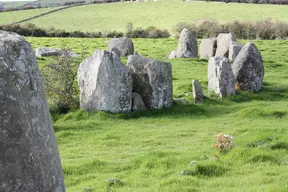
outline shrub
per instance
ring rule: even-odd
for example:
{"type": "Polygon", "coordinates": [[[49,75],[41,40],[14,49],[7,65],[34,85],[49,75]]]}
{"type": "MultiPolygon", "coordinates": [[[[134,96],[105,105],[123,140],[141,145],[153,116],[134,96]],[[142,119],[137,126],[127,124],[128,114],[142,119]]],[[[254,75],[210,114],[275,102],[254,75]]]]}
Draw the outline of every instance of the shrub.
{"type": "Polygon", "coordinates": [[[47,96],[49,101],[56,105],[60,112],[65,113],[71,108],[77,106],[78,102],[78,90],[76,85],[75,85],[77,73],[78,62],[84,58],[84,49],[81,58],[72,58],[69,52],[69,49],[63,50],[63,51],[63,55],[57,58],[57,63],[46,66],[41,70],[41,73],[45,87],[47,96]]]}
{"type": "Polygon", "coordinates": [[[169,30],[154,29],[150,31],[149,32],[149,38],[168,38],[170,35],[171,34],[167,31],[169,30]]]}

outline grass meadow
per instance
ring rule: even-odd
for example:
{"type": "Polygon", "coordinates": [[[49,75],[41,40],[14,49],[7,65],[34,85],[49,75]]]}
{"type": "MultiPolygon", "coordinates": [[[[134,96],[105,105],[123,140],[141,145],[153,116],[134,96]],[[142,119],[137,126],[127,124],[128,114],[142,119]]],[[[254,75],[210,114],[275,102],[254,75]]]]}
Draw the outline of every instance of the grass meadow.
{"type": "MultiPolygon", "coordinates": [[[[79,6],[56,12],[27,22],[35,24],[40,27],[46,28],[53,27],[57,29],[63,29],[67,31],[73,31],[78,30],[90,32],[97,31],[111,31],[109,30],[125,31],[127,22],[132,22],[135,27],[144,27],[153,26],[171,31],[176,24],[180,22],[194,22],[200,20],[215,20],[221,23],[231,22],[237,20],[246,21],[262,20],[270,18],[276,21],[288,21],[288,7],[284,5],[245,4],[233,3],[223,4],[219,2],[213,2],[209,3],[198,1],[184,2],[181,0],[159,0],[157,3],[151,0],[148,2],[137,3],[135,2],[102,4],[79,6]]],[[[18,21],[27,17],[33,16],[45,11],[45,9],[35,9],[37,10],[21,11],[6,13],[0,13],[0,24],[8,24],[16,20],[18,21]]]]}
{"type": "MultiPolygon", "coordinates": [[[[263,91],[257,93],[237,92],[236,96],[231,96],[222,100],[207,91],[207,67],[208,61],[204,59],[180,59],[170,60],[173,68],[173,93],[174,99],[184,99],[188,101],[189,105],[174,104],[172,108],[168,109],[139,112],[128,114],[113,114],[102,112],[87,112],[80,109],[76,109],[64,115],[53,115],[53,122],[65,176],[66,187],[68,192],[136,192],[198,192],[202,191],[241,192],[284,192],[288,191],[288,83],[288,41],[254,41],[261,52],[264,59],[265,71],[263,91]],[[219,133],[227,133],[235,138],[238,147],[226,153],[220,153],[211,146],[215,143],[215,135],[219,133]],[[191,92],[191,79],[198,79],[203,87],[206,97],[205,104],[199,105],[193,104],[192,95],[187,93],[191,92]]],[[[107,49],[106,39],[42,38],[26,38],[34,48],[45,46],[60,48],[69,47],[74,51],[80,53],[83,45],[87,48],[87,54],[91,55],[94,50],[100,48],[107,49]]],[[[177,47],[177,40],[171,38],[167,39],[133,39],[136,49],[140,55],[165,60],[166,55],[177,47]]],[[[55,62],[53,58],[38,59],[40,68],[47,64],[55,62]]],[[[235,9],[247,6],[243,4],[235,5],[235,9]]],[[[198,4],[198,2],[192,2],[190,6],[198,4]]],[[[131,4],[121,4],[120,6],[129,6],[131,4]]],[[[234,6],[232,3],[223,6],[234,6]]],[[[189,14],[196,13],[190,10],[189,14]]],[[[126,58],[121,59],[126,63],[126,58]]]]}

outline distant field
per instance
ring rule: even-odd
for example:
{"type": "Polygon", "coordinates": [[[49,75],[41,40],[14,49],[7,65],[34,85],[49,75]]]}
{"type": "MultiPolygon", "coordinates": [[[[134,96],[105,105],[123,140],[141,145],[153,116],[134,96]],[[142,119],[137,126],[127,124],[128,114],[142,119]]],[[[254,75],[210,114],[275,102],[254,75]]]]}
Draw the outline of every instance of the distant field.
{"type": "Polygon", "coordinates": [[[22,20],[30,17],[35,16],[42,13],[47,12],[56,8],[42,8],[40,9],[24,10],[20,11],[4,12],[0,13],[0,25],[4,24],[8,24],[22,20]]]}
{"type": "MultiPolygon", "coordinates": [[[[4,3],[5,8],[16,8],[24,5],[25,4],[33,2],[34,1],[4,1],[6,2],[2,2],[3,4],[4,3]]],[[[0,4],[2,3],[1,2],[0,0],[0,4]]]]}
{"type": "MultiPolygon", "coordinates": [[[[263,90],[259,93],[238,92],[237,95],[221,100],[207,92],[207,59],[180,59],[170,60],[173,70],[173,94],[174,98],[186,99],[190,105],[174,105],[171,109],[147,111],[142,113],[133,113],[129,115],[117,115],[101,112],[95,113],[76,110],[61,116],[53,115],[55,130],[65,177],[67,192],[223,192],[288,192],[288,162],[288,89],[287,82],[288,76],[287,41],[279,41],[254,41],[263,55],[265,68],[264,85],[263,90]],[[219,133],[226,133],[234,136],[238,146],[230,152],[221,154],[216,158],[217,151],[211,147],[215,142],[215,136],[219,133]],[[191,92],[191,79],[198,79],[208,97],[203,105],[194,105],[192,99],[192,95],[184,96],[184,92],[191,92]],[[120,179],[113,185],[106,181],[112,178],[120,179]],[[192,173],[187,175],[182,173],[192,173]]],[[[106,39],[45,38],[26,38],[35,47],[46,46],[59,48],[67,46],[77,53],[81,53],[81,45],[85,46],[89,56],[96,49],[107,48],[106,39]]],[[[177,46],[176,39],[134,39],[135,47],[139,54],[149,57],[165,60],[166,55],[177,46]]],[[[40,68],[47,64],[54,63],[52,58],[39,59],[40,68]]]]}
{"type": "Polygon", "coordinates": [[[111,30],[124,31],[127,23],[132,22],[135,27],[141,27],[154,26],[165,29],[171,30],[173,26],[179,22],[184,21],[188,22],[203,19],[216,20],[220,22],[230,22],[236,20],[261,20],[269,18],[281,21],[288,21],[288,6],[272,5],[240,4],[233,3],[223,4],[218,2],[210,3],[196,1],[188,2],[184,2],[181,0],[160,0],[156,2],[150,0],[149,2],[135,3],[137,2],[127,3],[116,3],[91,5],[75,7],[38,18],[29,22],[45,28],[53,26],[60,29],[64,29],[68,31],[76,30],[89,31],[100,31],[111,30]]]}

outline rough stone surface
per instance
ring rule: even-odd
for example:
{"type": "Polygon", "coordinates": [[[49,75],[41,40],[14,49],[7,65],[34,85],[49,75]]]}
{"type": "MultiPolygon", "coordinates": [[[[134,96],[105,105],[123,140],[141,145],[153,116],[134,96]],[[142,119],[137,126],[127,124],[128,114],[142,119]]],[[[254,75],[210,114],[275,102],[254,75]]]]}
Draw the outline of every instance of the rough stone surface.
{"type": "Polygon", "coordinates": [[[71,51],[58,50],[58,49],[46,47],[41,47],[36,49],[36,55],[37,57],[41,57],[58,56],[64,56],[68,55],[72,57],[77,57],[81,56],[71,51]]]}
{"type": "Polygon", "coordinates": [[[230,61],[234,61],[236,57],[239,53],[243,47],[244,46],[236,42],[230,42],[229,53],[229,59],[230,61]]]}
{"type": "Polygon", "coordinates": [[[130,112],[132,105],[132,76],[128,69],[122,64],[120,60],[114,58],[112,53],[102,50],[96,50],[93,55],[89,57],[81,63],[78,69],[78,82],[80,90],[80,107],[87,110],[102,111],[107,111],[115,113],[122,112],[130,112]]]}
{"type": "Polygon", "coordinates": [[[0,192],[63,192],[65,191],[63,174],[49,111],[45,94],[34,51],[30,44],[22,37],[18,34],[0,31],[0,128],[0,192]]]}
{"type": "Polygon", "coordinates": [[[184,28],[186,29],[183,29],[180,35],[179,39],[178,46],[176,54],[176,58],[197,58],[198,56],[198,47],[197,40],[193,35],[193,34],[188,31],[188,29],[184,28]]]}
{"type": "Polygon", "coordinates": [[[119,51],[120,50],[115,47],[112,47],[111,50],[109,50],[113,55],[115,59],[116,59],[120,60],[121,52],[119,51]]]}
{"type": "Polygon", "coordinates": [[[231,33],[222,33],[217,36],[217,47],[215,56],[223,56],[227,58],[228,58],[229,54],[230,42],[236,42],[236,37],[231,33]]]}
{"type": "Polygon", "coordinates": [[[172,83],[172,67],[170,63],[168,63],[136,55],[128,56],[128,67],[132,73],[133,79],[133,92],[139,93],[142,97],[147,108],[153,109],[157,109],[165,107],[169,107],[173,104],[172,83]]]}
{"type": "Polygon", "coordinates": [[[172,59],[176,58],[176,52],[178,51],[174,50],[170,52],[167,57],[168,59],[172,59]]]}
{"type": "Polygon", "coordinates": [[[215,94],[217,94],[221,97],[226,97],[224,96],[235,94],[235,78],[233,73],[229,62],[227,58],[223,57],[212,57],[209,59],[208,70],[208,90],[211,91],[215,92],[215,94]]]}
{"type": "Polygon", "coordinates": [[[217,38],[209,38],[201,40],[200,47],[200,58],[209,58],[215,56],[215,54],[217,46],[217,38]]]}
{"type": "Polygon", "coordinates": [[[200,84],[198,80],[192,80],[192,84],[193,92],[194,103],[203,103],[204,101],[204,95],[200,84]]]}
{"type": "Polygon", "coordinates": [[[108,50],[111,50],[113,46],[114,47],[115,47],[120,51],[121,55],[122,56],[126,56],[135,54],[134,53],[134,45],[131,39],[126,37],[123,37],[119,38],[115,38],[111,39],[108,43],[108,50]]]}
{"type": "Polygon", "coordinates": [[[133,92],[132,95],[132,111],[136,111],[145,110],[146,108],[145,104],[141,95],[137,93],[133,92]]]}
{"type": "Polygon", "coordinates": [[[249,42],[245,44],[245,45],[241,50],[237,56],[233,64],[233,72],[235,76],[236,80],[236,87],[238,87],[242,90],[255,92],[261,90],[262,86],[262,83],[264,75],[264,67],[262,58],[261,54],[257,48],[253,43],[249,42]]]}

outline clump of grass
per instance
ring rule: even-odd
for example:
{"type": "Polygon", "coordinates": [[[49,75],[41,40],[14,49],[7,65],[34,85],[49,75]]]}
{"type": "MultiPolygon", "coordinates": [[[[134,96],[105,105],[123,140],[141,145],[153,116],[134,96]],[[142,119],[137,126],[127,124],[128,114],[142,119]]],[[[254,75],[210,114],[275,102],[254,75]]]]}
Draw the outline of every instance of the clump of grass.
{"type": "Polygon", "coordinates": [[[196,164],[196,166],[192,168],[186,169],[181,171],[181,175],[199,176],[204,176],[211,177],[220,176],[224,174],[228,169],[220,165],[213,163],[198,163],[200,164],[196,164]]]}
{"type": "Polygon", "coordinates": [[[284,142],[278,142],[280,143],[273,144],[270,148],[273,150],[282,150],[280,149],[288,150],[288,143],[284,142]]]}
{"type": "Polygon", "coordinates": [[[279,162],[278,158],[272,155],[265,154],[262,154],[254,156],[248,160],[253,163],[267,163],[265,162],[272,163],[279,163],[279,162]]]}

